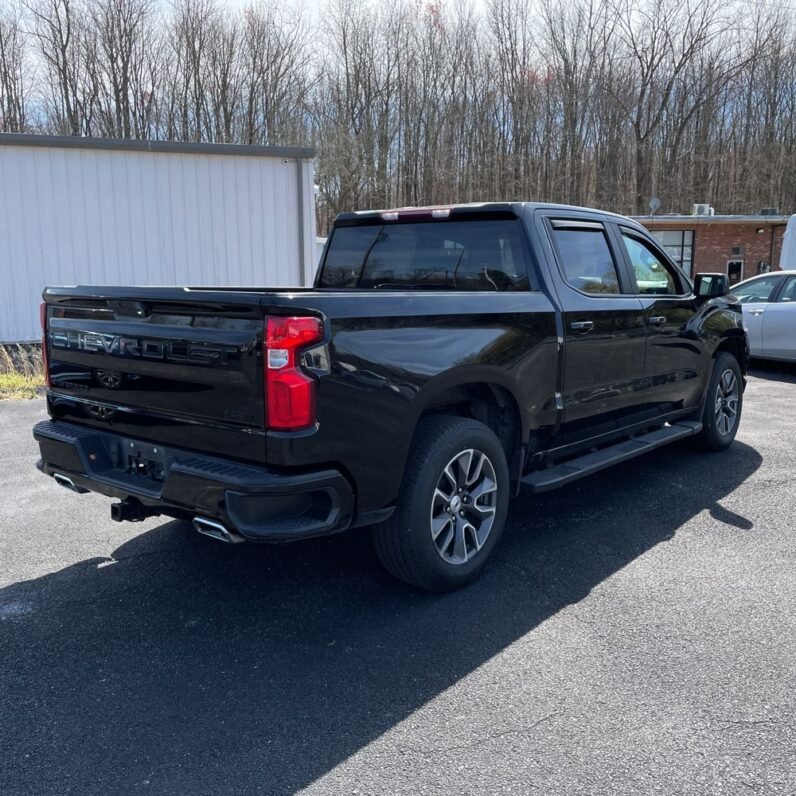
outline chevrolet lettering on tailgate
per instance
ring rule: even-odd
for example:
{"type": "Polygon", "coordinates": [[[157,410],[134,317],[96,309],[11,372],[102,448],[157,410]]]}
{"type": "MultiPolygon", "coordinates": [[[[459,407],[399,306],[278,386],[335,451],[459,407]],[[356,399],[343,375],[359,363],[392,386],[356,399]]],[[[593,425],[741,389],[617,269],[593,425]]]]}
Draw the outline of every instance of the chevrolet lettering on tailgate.
{"type": "Polygon", "coordinates": [[[197,343],[139,338],[89,331],[52,329],[49,336],[52,348],[80,351],[103,353],[115,356],[154,359],[178,362],[191,361],[212,364],[220,364],[225,361],[227,352],[221,347],[197,343]]]}

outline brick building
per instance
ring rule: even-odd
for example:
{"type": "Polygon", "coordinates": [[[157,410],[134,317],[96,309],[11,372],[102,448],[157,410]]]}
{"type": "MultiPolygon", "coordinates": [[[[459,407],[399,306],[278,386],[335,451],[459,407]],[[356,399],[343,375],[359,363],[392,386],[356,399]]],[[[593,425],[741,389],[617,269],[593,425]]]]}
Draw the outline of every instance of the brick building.
{"type": "Polygon", "coordinates": [[[691,277],[698,272],[727,272],[731,284],[769,270],[779,270],[783,236],[789,217],[784,215],[672,215],[636,217],[665,247],[669,253],[691,277]]]}

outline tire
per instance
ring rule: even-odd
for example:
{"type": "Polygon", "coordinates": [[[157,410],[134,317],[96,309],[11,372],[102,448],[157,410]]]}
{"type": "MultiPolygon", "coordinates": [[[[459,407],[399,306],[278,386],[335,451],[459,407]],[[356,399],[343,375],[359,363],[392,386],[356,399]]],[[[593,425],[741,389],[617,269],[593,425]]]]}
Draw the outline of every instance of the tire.
{"type": "Polygon", "coordinates": [[[706,450],[719,451],[728,448],[736,436],[741,416],[743,401],[743,377],[737,359],[729,353],[721,351],[715,359],[713,370],[706,395],[702,418],[703,428],[696,440],[706,450]]]}
{"type": "Polygon", "coordinates": [[[421,420],[412,443],[396,510],[390,518],[373,529],[374,544],[380,560],[390,573],[409,584],[435,592],[451,591],[465,586],[478,577],[502,535],[508,508],[510,482],[505,453],[499,440],[489,427],[473,419],[447,416],[431,416],[421,420]]]}

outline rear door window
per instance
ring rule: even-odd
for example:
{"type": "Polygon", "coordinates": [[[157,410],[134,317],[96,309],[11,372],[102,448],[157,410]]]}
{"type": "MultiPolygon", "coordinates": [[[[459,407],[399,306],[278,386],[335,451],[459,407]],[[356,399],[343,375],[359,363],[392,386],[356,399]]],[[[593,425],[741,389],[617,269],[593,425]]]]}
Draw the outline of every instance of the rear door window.
{"type": "Polygon", "coordinates": [[[519,222],[511,219],[441,221],[367,225],[335,228],[321,269],[320,287],[370,288],[379,289],[436,288],[481,291],[526,290],[530,288],[519,222]]]}
{"type": "Polygon", "coordinates": [[[790,276],[785,283],[784,287],[778,298],[778,302],[796,302],[796,276],[790,276]]]}
{"type": "Polygon", "coordinates": [[[551,220],[552,236],[561,270],[567,283],[584,293],[598,295],[621,294],[617,267],[603,225],[596,222],[572,222],[551,220]]]}

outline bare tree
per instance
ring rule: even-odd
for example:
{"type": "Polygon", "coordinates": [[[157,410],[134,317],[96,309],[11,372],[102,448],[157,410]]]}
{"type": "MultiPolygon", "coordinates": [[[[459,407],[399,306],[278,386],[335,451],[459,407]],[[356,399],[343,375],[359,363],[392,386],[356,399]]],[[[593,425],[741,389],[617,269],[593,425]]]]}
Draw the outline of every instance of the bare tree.
{"type": "Polygon", "coordinates": [[[48,77],[44,98],[49,110],[48,128],[58,132],[72,135],[91,134],[90,121],[92,117],[93,96],[90,80],[84,69],[84,53],[82,40],[86,31],[84,11],[77,0],[32,0],[26,6],[32,19],[34,36],[48,77]]]}
{"type": "MultiPolygon", "coordinates": [[[[630,92],[616,92],[613,97],[627,115],[632,128],[635,157],[635,212],[642,212],[653,189],[651,178],[654,139],[663,121],[674,91],[690,64],[697,60],[727,29],[722,6],[716,0],[628,0],[616,8],[621,49],[618,57],[626,72],[630,92]]],[[[692,103],[701,102],[699,96],[693,96],[692,103]]]]}
{"type": "Polygon", "coordinates": [[[356,207],[502,199],[536,199],[597,205],[622,212],[644,212],[653,192],[662,198],[664,211],[685,211],[693,201],[710,201],[730,213],[774,205],[784,211],[796,209],[796,23],[784,0],[745,0],[728,6],[716,0],[486,0],[397,0],[387,5],[370,0],[325,0],[317,30],[308,23],[298,0],[259,0],[232,12],[219,0],[176,0],[170,7],[157,0],[16,0],[25,6],[0,12],[0,128],[92,135],[275,144],[315,144],[320,229],[339,211],[356,207]]]}
{"type": "Polygon", "coordinates": [[[0,131],[9,132],[25,132],[27,120],[27,102],[31,77],[27,60],[26,43],[22,28],[21,8],[11,6],[4,10],[0,10],[0,131]]]}
{"type": "Polygon", "coordinates": [[[314,84],[311,32],[302,14],[273,0],[245,7],[243,17],[241,56],[243,114],[242,140],[247,143],[301,143],[307,136],[307,110],[310,92],[314,84]]]}
{"type": "Polygon", "coordinates": [[[154,0],[95,0],[88,8],[93,35],[84,37],[86,71],[91,75],[97,98],[97,121],[99,133],[104,136],[129,138],[141,136],[149,128],[146,106],[151,104],[156,87],[152,70],[153,54],[150,24],[154,15],[154,0]]]}

